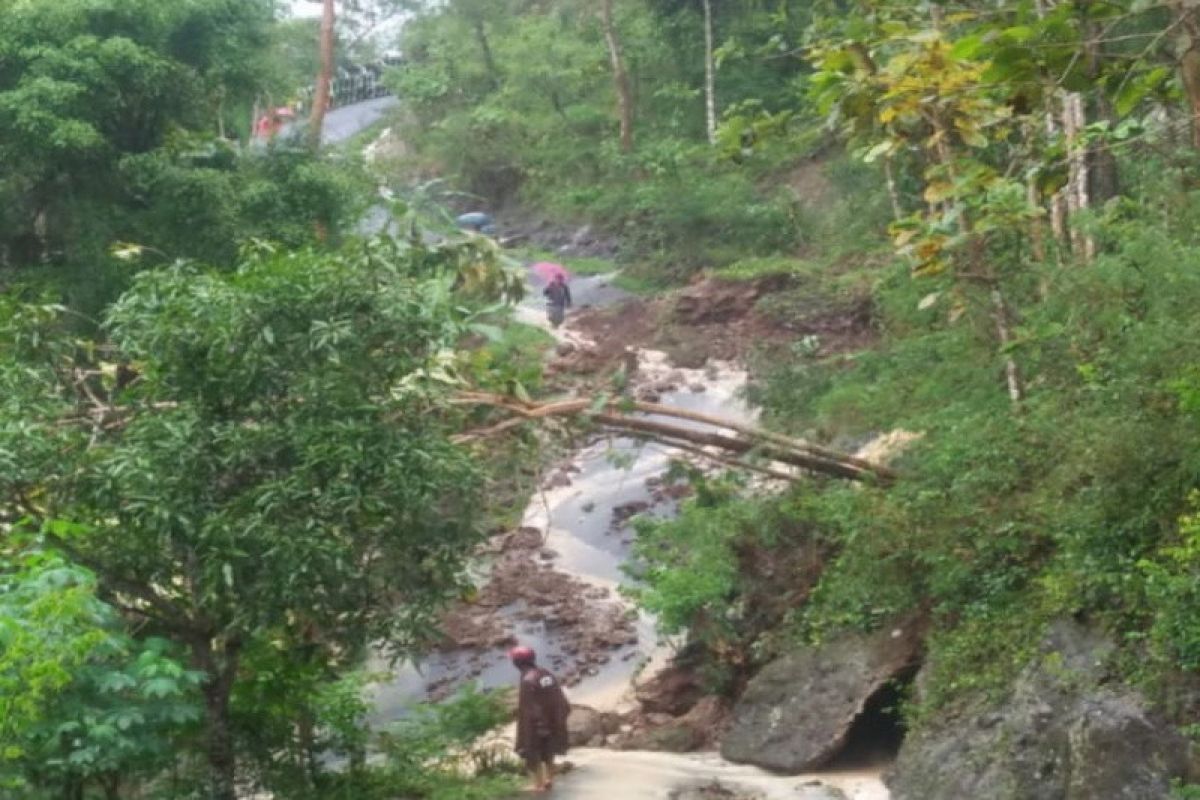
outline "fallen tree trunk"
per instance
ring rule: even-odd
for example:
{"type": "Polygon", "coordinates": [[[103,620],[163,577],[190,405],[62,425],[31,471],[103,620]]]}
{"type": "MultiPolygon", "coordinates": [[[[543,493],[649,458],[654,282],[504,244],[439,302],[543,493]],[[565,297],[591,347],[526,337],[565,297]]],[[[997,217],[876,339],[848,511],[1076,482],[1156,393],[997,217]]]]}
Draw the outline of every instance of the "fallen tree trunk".
{"type": "MultiPolygon", "coordinates": [[[[886,467],[799,440],[734,421],[665,405],[622,399],[599,404],[593,399],[575,399],[538,404],[498,395],[479,393],[464,393],[454,400],[455,404],[488,406],[510,412],[515,416],[489,427],[465,433],[455,439],[460,443],[474,441],[502,433],[526,422],[555,417],[579,416],[605,428],[705,455],[723,463],[732,463],[729,454],[740,456],[760,456],[766,460],[844,479],[890,483],[897,475],[886,467]],[[626,411],[699,423],[733,432],[737,435],[685,426],[644,416],[633,416],[626,411]],[[702,448],[713,448],[725,455],[706,453],[702,448]]],[[[738,459],[733,465],[768,473],[777,478],[798,478],[767,467],[760,467],[738,459]]]]}

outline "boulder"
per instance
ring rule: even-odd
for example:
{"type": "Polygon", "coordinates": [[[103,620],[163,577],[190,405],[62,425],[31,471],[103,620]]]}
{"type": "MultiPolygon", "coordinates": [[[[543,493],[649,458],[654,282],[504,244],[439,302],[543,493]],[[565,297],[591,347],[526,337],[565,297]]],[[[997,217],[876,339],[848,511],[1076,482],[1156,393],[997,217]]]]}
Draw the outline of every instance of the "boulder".
{"type": "Polygon", "coordinates": [[[646,725],[633,730],[617,738],[612,744],[618,749],[682,753],[700,750],[712,745],[719,731],[723,728],[727,715],[727,709],[718,697],[706,697],[696,702],[688,713],[680,717],[654,713],[648,714],[639,720],[646,725]]]}
{"type": "Polygon", "coordinates": [[[1054,624],[1044,640],[1040,657],[1022,672],[1002,705],[993,709],[978,701],[913,733],[906,739],[888,782],[895,800],[1079,800],[1160,800],[1169,796],[1171,779],[1187,775],[1188,742],[1171,726],[1156,717],[1134,691],[1102,684],[1105,661],[1114,648],[1105,638],[1073,622],[1054,624]]]}
{"type": "Polygon", "coordinates": [[[604,744],[607,736],[617,732],[620,727],[620,720],[616,715],[597,711],[587,706],[573,705],[568,720],[568,733],[570,747],[599,746],[604,744]]]}
{"type": "Polygon", "coordinates": [[[635,686],[635,697],[644,712],[651,713],[662,713],[677,716],[687,713],[703,695],[703,690],[698,677],[693,669],[676,664],[663,669],[648,680],[635,686]]]}
{"type": "Polygon", "coordinates": [[[893,680],[910,671],[918,659],[920,638],[915,624],[908,623],[888,627],[872,635],[850,635],[819,647],[803,649],[768,664],[751,680],[733,712],[732,726],[722,743],[721,754],[730,761],[748,763],[786,774],[797,774],[823,766],[843,749],[853,724],[873,696],[893,680]]]}

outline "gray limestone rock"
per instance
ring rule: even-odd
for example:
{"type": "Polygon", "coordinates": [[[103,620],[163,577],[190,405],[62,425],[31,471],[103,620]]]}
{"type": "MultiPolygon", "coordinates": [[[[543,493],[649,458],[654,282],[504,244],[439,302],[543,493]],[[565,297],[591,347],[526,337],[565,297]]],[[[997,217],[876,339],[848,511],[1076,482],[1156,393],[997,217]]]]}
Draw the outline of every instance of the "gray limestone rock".
{"type": "Polygon", "coordinates": [[[1151,713],[1142,698],[1130,690],[1102,685],[1104,662],[1113,649],[1109,641],[1082,626],[1065,622],[1054,625],[1045,639],[1041,657],[1021,674],[1001,708],[988,709],[981,703],[930,724],[908,737],[888,781],[894,800],[1112,800],[1166,800],[1172,778],[1185,776],[1188,768],[1188,745],[1180,733],[1151,713]]]}
{"type": "Polygon", "coordinates": [[[872,635],[847,636],[817,648],[807,648],[769,663],[750,683],[734,709],[732,727],[722,742],[721,754],[730,761],[748,763],[786,774],[798,774],[824,765],[842,750],[856,717],[864,710],[869,700],[891,681],[913,667],[918,655],[919,637],[911,624],[890,626],[872,635]]]}

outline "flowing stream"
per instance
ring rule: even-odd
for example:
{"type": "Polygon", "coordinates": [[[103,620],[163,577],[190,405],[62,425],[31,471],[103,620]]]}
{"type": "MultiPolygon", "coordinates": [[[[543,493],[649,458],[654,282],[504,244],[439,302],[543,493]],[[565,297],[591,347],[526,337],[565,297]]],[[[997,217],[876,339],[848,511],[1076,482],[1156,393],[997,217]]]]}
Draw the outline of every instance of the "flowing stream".
{"type": "MultiPolygon", "coordinates": [[[[626,579],[621,567],[631,556],[632,534],[623,518],[633,511],[666,516],[676,512],[676,501],[663,493],[660,480],[672,455],[666,448],[617,436],[591,440],[551,470],[524,514],[523,526],[544,536],[537,567],[571,577],[588,602],[612,607],[635,633],[568,675],[570,701],[604,711],[624,711],[633,707],[632,687],[639,674],[650,674],[669,659],[672,644],[661,642],[653,619],[622,600],[617,587],[626,579]]],[[[763,800],[887,800],[889,795],[881,780],[882,764],[806,776],[783,777],[724,761],[716,753],[677,754],[584,748],[572,750],[567,759],[573,766],[549,796],[558,800],[661,800],[678,788],[718,784],[763,800]]],[[[421,664],[405,667],[391,682],[374,688],[375,725],[383,725],[401,716],[405,707],[472,680],[482,687],[514,686],[515,674],[505,655],[508,642],[498,641],[491,646],[434,653],[421,664]]],[[[756,415],[739,397],[747,375],[733,363],[711,363],[702,370],[675,369],[660,352],[639,351],[640,382],[655,385],[664,403],[742,421],[753,421],[756,415]]],[[[496,619],[517,640],[536,649],[542,662],[559,671],[578,661],[577,642],[554,616],[529,612],[528,603],[515,602],[500,609],[496,619]]],[[[605,305],[620,301],[625,293],[611,286],[607,275],[572,280],[576,306],[605,305]]],[[[518,310],[517,319],[544,326],[546,320],[536,276],[531,276],[532,296],[518,310]]],[[[567,327],[553,332],[557,340],[580,347],[588,344],[567,327]]]]}

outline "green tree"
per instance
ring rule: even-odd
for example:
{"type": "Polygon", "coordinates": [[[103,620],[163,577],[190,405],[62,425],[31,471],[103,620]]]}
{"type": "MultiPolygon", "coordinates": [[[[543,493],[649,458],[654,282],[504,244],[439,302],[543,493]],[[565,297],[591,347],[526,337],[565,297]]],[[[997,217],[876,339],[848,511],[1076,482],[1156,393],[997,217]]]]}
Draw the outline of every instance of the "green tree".
{"type": "MultiPolygon", "coordinates": [[[[7,562],[0,602],[4,655],[0,660],[0,680],[4,687],[4,725],[0,730],[0,784],[15,792],[52,788],[63,796],[82,797],[90,785],[99,787],[106,797],[120,797],[120,787],[171,762],[175,737],[199,719],[199,674],[189,672],[174,659],[169,644],[157,639],[139,643],[124,633],[119,615],[96,597],[94,576],[54,554],[35,549],[7,562]]],[[[61,523],[50,523],[58,531],[66,530],[61,523]]]]}
{"type": "Polygon", "coordinates": [[[383,241],[334,257],[307,252],[249,254],[236,274],[220,274],[184,264],[141,274],[106,316],[104,343],[75,342],[63,335],[53,312],[18,309],[5,330],[5,375],[28,387],[8,404],[0,449],[24,467],[5,477],[5,514],[75,521],[69,531],[49,530],[46,543],[96,573],[100,594],[123,614],[187,650],[193,667],[202,672],[212,797],[233,798],[236,762],[230,702],[245,652],[280,639],[315,663],[344,664],[374,641],[402,651],[432,635],[431,614],[460,588],[462,559],[477,535],[472,516],[478,469],[445,435],[452,416],[442,400],[453,385],[453,348],[472,320],[464,302],[510,294],[513,288],[480,242],[434,248],[383,241]]]}

